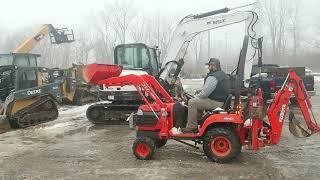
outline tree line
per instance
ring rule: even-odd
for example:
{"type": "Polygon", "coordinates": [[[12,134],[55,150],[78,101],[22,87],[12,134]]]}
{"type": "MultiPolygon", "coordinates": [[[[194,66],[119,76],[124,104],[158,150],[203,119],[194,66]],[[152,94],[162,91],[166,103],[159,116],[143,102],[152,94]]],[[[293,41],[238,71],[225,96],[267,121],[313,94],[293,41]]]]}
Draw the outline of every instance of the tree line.
{"type": "MultiPolygon", "coordinates": [[[[32,52],[37,53],[42,55],[40,65],[48,67],[70,67],[71,63],[83,63],[83,64],[96,62],[101,63],[113,63],[113,50],[116,45],[125,43],[142,42],[152,46],[157,46],[161,49],[162,55],[166,53],[169,42],[176,24],[179,20],[180,13],[175,17],[159,14],[147,15],[142,12],[133,0],[119,0],[114,2],[105,4],[103,9],[97,12],[91,14],[89,18],[85,20],[85,24],[74,27],[75,37],[76,41],[70,44],[52,45],[48,40],[42,40],[35,48],[32,52]]],[[[309,64],[316,68],[320,68],[317,62],[319,57],[320,39],[313,38],[309,38],[303,14],[304,10],[302,0],[257,0],[256,11],[258,12],[263,29],[264,37],[264,61],[268,63],[278,63],[290,65],[303,65],[306,61],[305,57],[309,59],[309,64]],[[304,57],[304,62],[300,59],[304,57]]],[[[186,58],[190,59],[184,68],[188,72],[192,72],[192,74],[199,74],[204,68],[193,68],[201,61],[207,60],[208,51],[221,49],[221,58],[226,59],[231,58],[236,60],[236,57],[231,57],[225,52],[229,52],[227,45],[221,44],[212,45],[209,50],[207,45],[208,41],[208,36],[204,33],[197,37],[191,42],[186,58]]],[[[37,27],[33,26],[20,28],[15,31],[8,32],[0,28],[0,33],[4,35],[0,37],[0,49],[1,53],[11,52],[37,27]]],[[[320,33],[320,25],[313,23],[312,25],[313,33],[320,33]]],[[[232,63],[232,59],[228,63],[232,63]]]]}

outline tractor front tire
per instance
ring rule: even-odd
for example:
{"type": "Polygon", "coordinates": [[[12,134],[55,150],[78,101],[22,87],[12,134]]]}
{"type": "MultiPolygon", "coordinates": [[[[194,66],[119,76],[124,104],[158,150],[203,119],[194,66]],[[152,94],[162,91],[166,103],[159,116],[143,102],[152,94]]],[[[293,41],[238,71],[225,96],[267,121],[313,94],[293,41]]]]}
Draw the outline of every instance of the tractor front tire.
{"type": "Polygon", "coordinates": [[[140,137],[136,139],[132,147],[133,152],[137,159],[144,160],[148,160],[152,159],[153,156],[156,150],[156,146],[154,141],[151,138],[147,137],[140,137]]]}
{"type": "Polygon", "coordinates": [[[231,128],[223,127],[217,127],[208,131],[205,136],[203,143],[203,149],[206,156],[211,160],[218,163],[226,163],[230,162],[240,154],[241,150],[241,144],[238,136],[235,131],[231,128]]]}

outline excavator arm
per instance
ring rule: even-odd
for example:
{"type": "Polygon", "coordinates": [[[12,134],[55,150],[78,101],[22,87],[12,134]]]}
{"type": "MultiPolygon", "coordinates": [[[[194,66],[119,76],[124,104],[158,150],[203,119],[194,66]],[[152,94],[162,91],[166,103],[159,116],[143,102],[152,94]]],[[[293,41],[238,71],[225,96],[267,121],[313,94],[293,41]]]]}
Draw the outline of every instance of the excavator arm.
{"type": "Polygon", "coordinates": [[[61,29],[57,29],[52,26],[54,25],[48,24],[44,24],[35,32],[20,44],[14,51],[14,53],[28,53],[35,47],[38,42],[42,40],[45,36],[49,35],[51,43],[54,44],[69,43],[74,41],[74,36],[73,31],[74,30],[65,28],[61,29]]]}
{"type": "MultiPolygon", "coordinates": [[[[214,11],[196,15],[191,15],[187,16],[180,21],[177,26],[174,32],[171,40],[169,44],[168,51],[164,58],[163,69],[160,75],[160,79],[165,80],[168,82],[172,82],[173,74],[179,74],[179,72],[173,72],[181,69],[181,67],[177,69],[177,63],[182,65],[181,61],[184,57],[187,51],[188,46],[195,36],[197,36],[199,33],[219,28],[238,23],[245,22],[246,26],[246,33],[249,35],[252,46],[255,46],[257,39],[259,38],[257,32],[255,32],[254,27],[256,24],[258,19],[258,15],[252,11],[241,11],[233,13],[223,14],[221,13],[227,13],[231,9],[225,8],[218,10],[214,11]],[[169,63],[172,61],[176,63],[169,63]]],[[[249,79],[251,72],[252,60],[252,56],[248,56],[245,66],[245,69],[249,69],[244,74],[245,79],[249,79]]],[[[252,49],[248,48],[248,54],[254,54],[256,48],[254,47],[252,49]]]]}

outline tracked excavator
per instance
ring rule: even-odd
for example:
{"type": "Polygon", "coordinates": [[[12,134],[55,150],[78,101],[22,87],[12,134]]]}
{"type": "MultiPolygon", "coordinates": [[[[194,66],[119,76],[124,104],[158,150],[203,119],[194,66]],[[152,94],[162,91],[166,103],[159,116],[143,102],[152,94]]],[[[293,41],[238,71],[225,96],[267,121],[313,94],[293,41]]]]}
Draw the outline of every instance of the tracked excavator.
{"type": "MultiPolygon", "coordinates": [[[[258,16],[256,12],[250,11],[234,11],[237,9],[243,7],[237,7],[231,9],[227,8],[205,13],[194,15],[188,15],[179,22],[174,32],[168,48],[168,52],[164,56],[164,62],[161,69],[157,75],[150,73],[147,74],[156,77],[165,89],[170,93],[172,87],[184,63],[183,59],[187,51],[189,45],[193,38],[202,32],[211,30],[243,22],[245,23],[245,29],[246,33],[249,37],[250,44],[247,53],[253,55],[258,48],[257,46],[257,42],[260,37],[255,27],[258,22],[258,16]]],[[[112,103],[100,103],[90,106],[87,111],[87,116],[88,120],[95,124],[126,124],[129,115],[136,111],[139,106],[144,103],[135,88],[131,85],[120,87],[113,86],[113,87],[104,88],[108,98],[112,103]]],[[[124,71],[122,75],[134,74],[139,75],[148,73],[140,73],[132,72],[132,70],[156,70],[158,66],[157,55],[157,51],[142,44],[135,44],[131,45],[122,45],[116,48],[115,49],[115,64],[122,64],[124,67],[124,71]],[[125,71],[127,67],[129,71],[125,71]]],[[[248,57],[246,65],[245,79],[249,79],[250,77],[252,62],[252,57],[248,57]]],[[[249,86],[247,81],[243,81],[244,86],[249,86]]]]}
{"type": "MultiPolygon", "coordinates": [[[[144,103],[136,90],[134,86],[115,87],[106,87],[102,85],[99,92],[99,98],[105,102],[100,102],[89,107],[87,111],[87,117],[92,123],[97,124],[107,124],[111,125],[120,124],[126,124],[129,122],[125,121],[132,112],[135,112],[140,105],[144,103]],[[104,114],[103,118],[99,113],[104,110],[104,114]],[[100,118],[95,117],[99,116],[100,118]]],[[[159,60],[160,52],[157,47],[151,47],[145,44],[141,43],[135,43],[131,44],[121,44],[116,46],[114,52],[114,64],[123,66],[123,70],[120,75],[136,74],[139,75],[148,74],[153,76],[157,76],[160,70],[159,60]]]]}

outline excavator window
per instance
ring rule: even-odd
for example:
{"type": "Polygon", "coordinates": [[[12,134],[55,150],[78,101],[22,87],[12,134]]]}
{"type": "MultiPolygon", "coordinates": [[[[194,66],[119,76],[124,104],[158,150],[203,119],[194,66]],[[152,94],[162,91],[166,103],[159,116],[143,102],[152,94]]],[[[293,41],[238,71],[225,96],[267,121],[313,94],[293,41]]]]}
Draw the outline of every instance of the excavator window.
{"type": "Polygon", "coordinates": [[[159,70],[157,59],[157,56],[156,49],[149,48],[151,49],[149,49],[151,59],[150,60],[151,66],[156,72],[154,73],[158,74],[159,70]]]}
{"type": "Polygon", "coordinates": [[[135,46],[131,47],[124,47],[118,48],[117,52],[117,60],[116,64],[122,64],[124,67],[124,69],[134,69],[147,68],[149,65],[149,58],[147,53],[147,49],[144,47],[135,46]]]}

